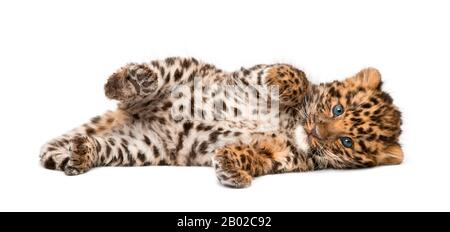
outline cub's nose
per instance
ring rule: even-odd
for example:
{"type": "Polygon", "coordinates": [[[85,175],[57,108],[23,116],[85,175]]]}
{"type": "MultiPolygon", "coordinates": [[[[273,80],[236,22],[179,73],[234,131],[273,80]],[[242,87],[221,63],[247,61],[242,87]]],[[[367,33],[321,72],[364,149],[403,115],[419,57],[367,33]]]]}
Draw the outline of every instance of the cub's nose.
{"type": "Polygon", "coordinates": [[[315,126],[313,127],[308,131],[307,132],[308,136],[311,137],[311,136],[316,138],[318,139],[322,139],[317,130],[317,127],[315,126]]]}

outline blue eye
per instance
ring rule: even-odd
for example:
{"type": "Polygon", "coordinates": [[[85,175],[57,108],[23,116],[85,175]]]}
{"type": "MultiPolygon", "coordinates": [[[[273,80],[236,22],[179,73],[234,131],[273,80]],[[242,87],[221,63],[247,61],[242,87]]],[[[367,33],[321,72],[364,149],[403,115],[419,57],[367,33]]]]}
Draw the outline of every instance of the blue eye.
{"type": "Polygon", "coordinates": [[[335,117],[340,115],[343,114],[344,110],[343,106],[339,104],[337,105],[335,105],[332,110],[333,114],[334,117],[335,115],[335,117]]]}
{"type": "Polygon", "coordinates": [[[348,148],[352,147],[353,146],[353,142],[351,138],[347,137],[341,137],[340,140],[343,145],[348,148]]]}

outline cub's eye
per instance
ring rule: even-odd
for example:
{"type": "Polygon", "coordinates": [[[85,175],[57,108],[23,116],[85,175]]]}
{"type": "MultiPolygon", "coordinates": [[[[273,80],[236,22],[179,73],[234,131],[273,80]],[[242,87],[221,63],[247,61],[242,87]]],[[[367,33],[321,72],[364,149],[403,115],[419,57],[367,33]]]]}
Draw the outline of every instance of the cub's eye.
{"type": "Polygon", "coordinates": [[[344,110],[343,106],[339,104],[337,105],[335,105],[332,110],[333,114],[334,117],[335,115],[335,117],[340,115],[343,114],[344,110]]]}
{"type": "Polygon", "coordinates": [[[347,137],[341,137],[340,140],[341,142],[344,146],[345,147],[349,148],[353,146],[353,142],[351,138],[347,137]]]}

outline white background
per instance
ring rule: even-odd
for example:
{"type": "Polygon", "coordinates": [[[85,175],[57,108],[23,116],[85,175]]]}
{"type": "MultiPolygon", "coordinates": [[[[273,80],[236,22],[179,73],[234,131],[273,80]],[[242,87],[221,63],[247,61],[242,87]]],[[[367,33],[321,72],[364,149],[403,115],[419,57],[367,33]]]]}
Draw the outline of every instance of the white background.
{"type": "Polygon", "coordinates": [[[448,1],[321,1],[243,1],[239,0],[215,1],[92,1],[88,0],[66,1],[17,1],[0,1],[0,93],[1,105],[0,122],[0,210],[127,211],[204,211],[372,211],[450,210],[449,164],[448,135],[449,100],[450,9],[448,1]],[[104,97],[103,85],[107,77],[119,67],[128,62],[139,62],[171,56],[194,56],[228,70],[260,63],[289,62],[303,69],[313,81],[320,82],[345,78],[367,66],[377,67],[382,72],[386,90],[391,93],[404,115],[404,133],[401,138],[406,158],[403,165],[351,171],[326,171],[277,175],[257,178],[250,188],[239,190],[224,188],[217,183],[213,170],[209,168],[153,167],[135,168],[100,168],[78,177],[65,177],[63,173],[45,170],[38,165],[38,153],[41,145],[48,140],[116,106],[104,97]]]}

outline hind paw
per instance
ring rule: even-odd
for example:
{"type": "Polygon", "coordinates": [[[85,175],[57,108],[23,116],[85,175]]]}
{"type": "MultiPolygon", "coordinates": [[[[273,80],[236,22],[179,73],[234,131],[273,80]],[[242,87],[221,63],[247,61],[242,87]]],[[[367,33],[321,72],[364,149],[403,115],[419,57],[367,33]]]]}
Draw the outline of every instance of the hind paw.
{"type": "Polygon", "coordinates": [[[71,145],[70,149],[71,151],[71,155],[66,167],[64,171],[66,175],[72,176],[82,174],[86,172],[93,167],[95,155],[95,148],[94,144],[89,137],[85,136],[77,136],[70,140],[71,145]]]}

